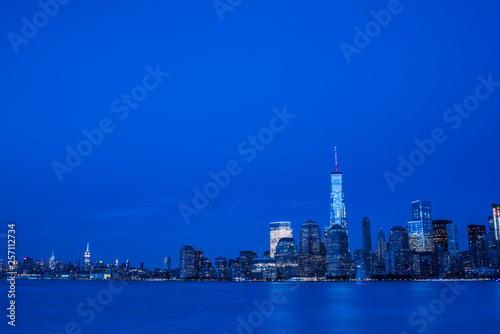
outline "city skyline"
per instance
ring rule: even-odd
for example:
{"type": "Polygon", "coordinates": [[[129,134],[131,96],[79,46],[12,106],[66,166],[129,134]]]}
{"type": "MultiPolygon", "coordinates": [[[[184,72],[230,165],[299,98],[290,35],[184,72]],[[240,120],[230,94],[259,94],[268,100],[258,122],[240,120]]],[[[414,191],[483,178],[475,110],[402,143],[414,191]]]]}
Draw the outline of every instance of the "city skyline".
{"type": "Polygon", "coordinates": [[[0,213],[0,277],[7,301],[3,319],[8,332],[170,333],[326,333],[331,331],[387,333],[492,331],[499,327],[495,317],[500,296],[500,138],[497,134],[500,122],[500,4],[493,1],[436,1],[389,0],[371,1],[267,1],[218,0],[206,1],[103,1],[36,0],[7,2],[0,25],[2,33],[2,111],[0,115],[1,198],[0,213]]]}
{"type": "MultiPolygon", "coordinates": [[[[435,5],[451,14],[445,20],[420,2],[405,3],[405,9],[348,63],[339,45],[353,42],[357,31],[373,20],[370,11],[381,11],[387,4],[322,2],[307,5],[286,2],[266,4],[266,11],[256,4],[244,4],[225,14],[223,23],[210,3],[196,3],[188,9],[177,3],[158,3],[153,11],[148,4],[102,4],[102,11],[113,14],[109,19],[85,20],[96,15],[91,4],[68,4],[31,40],[14,53],[7,37],[4,41],[6,82],[4,89],[6,108],[1,118],[4,160],[0,170],[5,177],[0,222],[18,221],[20,253],[49,257],[53,248],[69,260],[91,240],[93,253],[106,255],[108,247],[133,262],[141,261],[130,246],[137,243],[150,244],[142,255],[161,267],[164,254],[177,254],[176,240],[197,245],[207,238],[215,241],[206,247],[211,256],[225,251],[222,246],[264,249],[270,241],[253,230],[256,225],[266,229],[268,221],[291,221],[296,232],[300,223],[312,219],[322,227],[329,224],[330,173],[334,170],[334,145],[339,147],[339,167],[342,171],[351,250],[360,248],[358,217],[369,216],[373,224],[386,230],[411,220],[406,204],[419,198],[434,203],[433,217],[451,219],[461,226],[483,222],[485,214],[491,215],[486,205],[500,197],[497,173],[499,139],[497,135],[500,72],[496,36],[500,24],[487,3],[435,5]],[[177,206],[192,203],[195,193],[213,181],[210,172],[226,171],[228,161],[238,161],[242,172],[231,177],[230,183],[186,224],[177,206]],[[51,164],[65,164],[69,151],[84,150],[89,135],[93,139],[92,152],[73,163],[72,172],[63,172],[61,183],[51,164]],[[476,87],[483,97],[475,112],[453,111],[475,97],[476,87]],[[393,191],[385,178],[386,171],[398,177],[393,191]],[[270,124],[278,111],[281,116],[285,107],[290,118],[270,124]],[[426,25],[415,31],[421,17],[426,17],[426,25]],[[456,37],[444,40],[436,30],[456,37]],[[279,132],[260,131],[274,125],[279,132]],[[94,50],[97,44],[100,55],[80,50],[94,50]],[[256,16],[265,25],[253,26],[256,16]],[[146,88],[147,96],[143,101],[140,95],[146,88]]],[[[42,9],[35,3],[9,4],[10,15],[0,23],[4,32],[22,33],[22,17],[30,17],[42,9]]]]}
{"type": "MultiPolygon", "coordinates": [[[[466,241],[465,243],[460,243],[458,238],[461,234],[456,223],[455,224],[452,220],[444,219],[431,220],[431,226],[433,226],[437,223],[443,222],[447,223],[445,228],[447,236],[447,251],[448,251],[458,257],[458,252],[469,251],[470,249],[470,234],[474,233],[479,236],[483,235],[492,234],[494,240],[497,240],[496,237],[500,228],[496,227],[496,221],[494,220],[498,218],[498,209],[500,205],[492,203],[491,206],[493,214],[487,217],[487,221],[483,224],[470,224],[463,228],[466,241]],[[475,232],[478,227],[482,227],[482,232],[475,232]],[[471,226],[475,227],[471,231],[471,226]],[[468,244],[468,247],[463,246],[468,244]]],[[[291,228],[291,222],[272,222],[268,223],[271,228],[271,234],[269,234],[269,239],[270,245],[269,249],[261,250],[260,251],[253,248],[251,250],[256,252],[258,258],[263,258],[267,252],[268,256],[272,258],[271,253],[271,248],[274,243],[278,244],[281,239],[292,239],[302,245],[302,227],[312,223],[318,231],[315,238],[317,238],[318,242],[326,243],[327,233],[328,228],[321,230],[320,226],[315,222],[309,219],[308,221],[300,224],[299,235],[297,237],[293,235],[293,229],[291,228]],[[284,228],[284,232],[276,234],[272,232],[284,228]],[[277,234],[282,234],[282,237],[276,238],[277,234]]],[[[383,228],[381,228],[376,239],[372,238],[371,233],[371,223],[369,217],[363,217],[359,225],[363,228],[367,227],[366,231],[361,234],[361,246],[358,250],[363,250],[372,251],[372,243],[376,245],[375,254],[380,253],[379,238],[381,234],[385,234],[400,226],[396,225],[394,226],[388,231],[383,232],[383,228]]],[[[49,268],[55,260],[61,263],[66,263],[70,262],[75,265],[79,265],[87,270],[96,262],[92,262],[90,255],[90,242],[87,242],[84,257],[83,265],[80,263],[81,251],[77,251],[75,255],[75,262],[71,259],[64,261],[54,256],[54,250],[52,250],[52,256],[48,259],[49,268]]],[[[183,245],[182,248],[187,247],[192,251],[192,256],[195,257],[198,248],[203,257],[203,252],[206,248],[196,245],[183,245]]],[[[411,233],[409,226],[413,221],[409,221],[407,226],[401,226],[405,231],[408,236],[408,250],[412,249],[411,233]]],[[[174,254],[163,255],[163,266],[152,266],[155,268],[163,268],[168,258],[169,267],[170,265],[174,254]]],[[[414,204],[418,202],[425,202],[430,208],[430,202],[420,200],[411,202],[412,211],[414,212],[415,208],[414,204]]],[[[219,258],[223,257],[228,259],[235,256],[229,256],[225,253],[210,258],[219,258]]],[[[112,261],[105,261],[103,256],[97,256],[98,260],[111,265],[112,261]]],[[[28,257],[40,261],[45,259],[41,258],[31,257],[29,255],[19,257],[19,259],[28,257]]],[[[119,258],[114,255],[106,255],[106,257],[116,258],[116,265],[119,264],[119,258]]],[[[434,227],[433,245],[434,245],[436,236],[436,231],[434,227]]],[[[234,251],[230,254],[242,252],[242,250],[234,251]]],[[[354,260],[353,256],[349,252],[350,260],[354,260]]],[[[140,259],[139,263],[144,264],[144,259],[140,259]]],[[[182,255],[179,258],[179,262],[183,262],[182,255]]],[[[129,264],[128,257],[127,260],[121,263],[129,264]]],[[[422,251],[415,247],[415,251],[419,252],[422,251]]],[[[319,255],[320,248],[315,251],[319,255]]],[[[192,268],[193,272],[196,269],[192,268]]],[[[474,247],[480,247],[475,245],[474,247]]],[[[302,249],[302,246],[298,250],[302,249]]]]}

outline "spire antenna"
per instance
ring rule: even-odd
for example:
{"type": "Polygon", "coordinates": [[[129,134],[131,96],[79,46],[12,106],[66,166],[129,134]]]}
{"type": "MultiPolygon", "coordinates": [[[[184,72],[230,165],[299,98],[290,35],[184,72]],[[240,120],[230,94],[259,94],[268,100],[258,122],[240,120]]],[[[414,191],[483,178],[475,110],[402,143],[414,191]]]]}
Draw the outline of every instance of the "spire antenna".
{"type": "Polygon", "coordinates": [[[338,171],[338,166],[337,151],[337,146],[335,146],[335,169],[337,173],[338,171]]]}

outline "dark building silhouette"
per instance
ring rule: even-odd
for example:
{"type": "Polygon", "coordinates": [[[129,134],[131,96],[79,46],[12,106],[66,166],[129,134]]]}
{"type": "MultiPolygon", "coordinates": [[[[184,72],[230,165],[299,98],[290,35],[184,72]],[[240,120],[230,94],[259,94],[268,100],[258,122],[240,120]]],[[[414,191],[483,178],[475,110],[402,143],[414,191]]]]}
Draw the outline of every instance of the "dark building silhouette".
{"type": "Polygon", "coordinates": [[[325,242],[326,250],[326,259],[327,265],[326,272],[326,276],[345,276],[350,274],[351,262],[348,246],[348,237],[344,228],[340,225],[334,225],[325,231],[326,238],[325,242]]]}
{"type": "Polygon", "coordinates": [[[197,250],[196,249],[195,258],[195,264],[196,272],[195,276],[197,277],[201,277],[201,273],[203,257],[203,250],[201,249],[197,250]]]}
{"type": "Polygon", "coordinates": [[[468,235],[469,245],[470,263],[471,269],[485,267],[487,262],[485,260],[486,256],[484,242],[486,231],[485,225],[476,225],[472,224],[468,226],[468,235]]]}
{"type": "Polygon", "coordinates": [[[257,258],[257,253],[256,253],[252,251],[240,251],[239,256],[240,259],[241,277],[249,279],[251,278],[252,264],[254,258],[257,258]]]}
{"type": "Polygon", "coordinates": [[[450,268],[450,262],[448,244],[449,246],[448,237],[448,225],[453,223],[452,221],[445,219],[440,220],[433,220],[433,231],[434,253],[435,272],[438,276],[443,277],[449,272],[450,268]]]}
{"type": "Polygon", "coordinates": [[[180,269],[179,278],[181,279],[192,278],[196,278],[196,253],[195,249],[191,246],[186,246],[182,246],[180,253],[180,264],[179,271],[180,269]]]}
{"type": "Polygon", "coordinates": [[[320,248],[321,237],[319,225],[310,220],[303,224],[300,231],[300,242],[299,265],[299,272],[301,276],[312,277],[321,273],[322,263],[320,248]]]}
{"type": "Polygon", "coordinates": [[[404,227],[400,226],[396,226],[391,229],[389,237],[388,247],[386,255],[386,273],[396,275],[410,275],[412,272],[412,258],[409,246],[409,240],[408,233],[404,227]]]}
{"type": "Polygon", "coordinates": [[[374,269],[374,273],[379,275],[381,274],[385,274],[386,270],[385,266],[385,262],[387,247],[387,243],[382,229],[381,228],[379,234],[378,232],[377,241],[377,247],[374,259],[375,260],[374,269]]]}
{"type": "Polygon", "coordinates": [[[362,218],[362,249],[369,251],[371,254],[372,249],[371,236],[371,232],[370,221],[369,217],[366,217],[362,218]]]}

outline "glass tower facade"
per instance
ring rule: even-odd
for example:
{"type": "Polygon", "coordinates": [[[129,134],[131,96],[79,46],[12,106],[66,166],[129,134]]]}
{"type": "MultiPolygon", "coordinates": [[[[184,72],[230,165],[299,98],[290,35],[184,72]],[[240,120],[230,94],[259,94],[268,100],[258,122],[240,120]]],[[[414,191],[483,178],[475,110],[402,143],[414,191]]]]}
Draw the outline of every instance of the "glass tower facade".
{"type": "Polygon", "coordinates": [[[493,222],[494,234],[497,241],[500,242],[500,205],[496,204],[492,204],[493,214],[493,222]]]}
{"type": "Polygon", "coordinates": [[[283,222],[270,222],[270,258],[274,258],[275,253],[278,242],[283,238],[293,238],[293,231],[291,227],[291,222],[287,221],[283,222]]]}
{"type": "Polygon", "coordinates": [[[320,248],[321,238],[319,225],[310,220],[302,225],[300,235],[299,271],[301,276],[314,276],[322,272],[322,265],[321,246],[320,248]]]}
{"type": "Polygon", "coordinates": [[[409,247],[409,243],[408,232],[401,226],[396,226],[391,229],[389,236],[389,240],[388,247],[386,254],[386,274],[403,275],[407,275],[411,273],[412,269],[412,260],[411,253],[409,247]]]}
{"type": "Polygon", "coordinates": [[[450,264],[448,245],[449,244],[448,239],[447,226],[452,223],[451,221],[446,219],[440,220],[433,220],[434,254],[434,258],[438,275],[442,277],[449,272],[450,264]]]}
{"type": "Polygon", "coordinates": [[[182,246],[180,253],[180,267],[179,278],[183,279],[196,277],[196,253],[195,249],[191,246],[186,246],[182,246]]]}
{"type": "Polygon", "coordinates": [[[240,251],[239,255],[240,259],[241,276],[248,279],[251,277],[252,263],[254,258],[257,258],[257,253],[252,251],[240,251]]]}
{"type": "Polygon", "coordinates": [[[351,262],[350,255],[348,248],[348,238],[344,229],[339,225],[334,225],[325,231],[326,261],[326,276],[344,276],[350,273],[351,262]]]}
{"type": "Polygon", "coordinates": [[[367,216],[362,219],[362,248],[367,251],[371,252],[372,248],[371,239],[371,233],[370,220],[367,216]]]}
{"type": "Polygon", "coordinates": [[[447,234],[448,246],[448,250],[450,257],[450,258],[459,259],[460,255],[459,248],[458,231],[457,224],[450,221],[447,225],[447,234]]]}
{"type": "Polygon", "coordinates": [[[478,268],[485,267],[486,262],[485,259],[486,258],[485,245],[486,228],[485,225],[476,225],[472,224],[468,226],[469,252],[470,256],[470,260],[471,268],[478,268]]]}
{"type": "Polygon", "coordinates": [[[280,277],[287,278],[296,277],[299,275],[298,266],[299,262],[298,259],[298,248],[296,243],[293,238],[282,238],[278,243],[275,254],[276,264],[279,279],[280,277]]]}
{"type": "Polygon", "coordinates": [[[341,172],[333,172],[331,175],[331,192],[330,203],[331,201],[330,210],[330,227],[334,225],[341,225],[345,230],[348,236],[348,231],[346,215],[344,194],[343,187],[343,177],[341,172]]]}
{"type": "Polygon", "coordinates": [[[427,201],[419,201],[411,202],[412,208],[412,221],[407,224],[409,237],[410,249],[416,252],[432,252],[434,248],[433,235],[432,216],[431,203],[427,201]]]}
{"type": "Polygon", "coordinates": [[[87,243],[87,248],[84,254],[84,269],[86,270],[90,270],[91,267],[90,258],[89,243],[87,243]]]}
{"type": "Polygon", "coordinates": [[[385,272],[385,263],[387,247],[387,243],[385,238],[385,234],[381,228],[379,234],[378,232],[377,241],[377,247],[375,260],[376,264],[374,265],[375,269],[374,271],[378,274],[384,274],[385,272]]]}

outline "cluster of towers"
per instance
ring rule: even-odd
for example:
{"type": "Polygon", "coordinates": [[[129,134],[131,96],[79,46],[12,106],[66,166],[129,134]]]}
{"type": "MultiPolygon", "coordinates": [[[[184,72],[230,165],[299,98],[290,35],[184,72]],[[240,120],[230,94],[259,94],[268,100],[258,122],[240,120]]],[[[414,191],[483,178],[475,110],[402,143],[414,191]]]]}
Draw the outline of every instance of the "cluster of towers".
{"type": "Polygon", "coordinates": [[[191,246],[184,246],[181,250],[179,278],[213,278],[280,279],[321,277],[328,278],[346,278],[355,277],[364,279],[376,276],[395,277],[405,276],[415,278],[499,276],[500,272],[500,205],[493,204],[493,216],[489,217],[489,230],[487,234],[485,225],[468,225],[469,249],[460,253],[457,225],[448,219],[433,220],[431,203],[427,201],[415,201],[411,203],[412,219],[406,226],[395,226],[389,231],[388,241],[382,229],[377,235],[375,251],[372,247],[370,219],[366,217],[362,218],[362,248],[354,250],[354,259],[351,254],[343,185],[343,175],[338,169],[336,147],[335,149],[335,171],[331,173],[330,218],[329,225],[324,227],[323,236],[319,225],[310,220],[301,225],[299,246],[293,237],[293,232],[290,221],[270,222],[270,250],[265,252],[263,257],[259,258],[256,253],[249,251],[240,251],[240,257],[228,261],[224,258],[217,258],[212,267],[212,261],[204,258],[202,250],[196,250],[191,246]]]}

